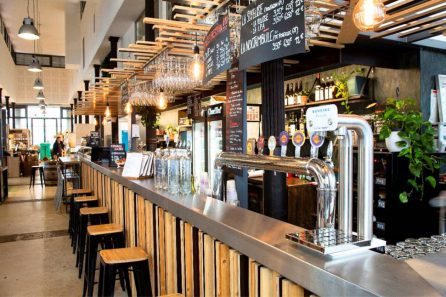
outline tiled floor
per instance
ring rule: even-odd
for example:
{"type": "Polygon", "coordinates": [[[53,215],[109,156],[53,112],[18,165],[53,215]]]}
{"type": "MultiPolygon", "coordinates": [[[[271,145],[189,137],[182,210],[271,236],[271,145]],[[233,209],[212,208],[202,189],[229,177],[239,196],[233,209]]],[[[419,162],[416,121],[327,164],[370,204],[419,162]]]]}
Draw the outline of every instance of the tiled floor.
{"type": "MultiPolygon", "coordinates": [[[[70,240],[67,234],[68,217],[63,206],[60,213],[55,211],[54,202],[56,187],[41,187],[39,179],[34,187],[29,188],[29,178],[14,178],[9,180],[9,197],[0,207],[0,296],[82,296],[83,279],[77,279],[78,271],[75,265],[75,257],[70,246],[70,240]]],[[[114,296],[126,296],[126,292],[122,292],[118,281],[114,296]]],[[[93,296],[97,296],[97,285],[93,296]]]]}

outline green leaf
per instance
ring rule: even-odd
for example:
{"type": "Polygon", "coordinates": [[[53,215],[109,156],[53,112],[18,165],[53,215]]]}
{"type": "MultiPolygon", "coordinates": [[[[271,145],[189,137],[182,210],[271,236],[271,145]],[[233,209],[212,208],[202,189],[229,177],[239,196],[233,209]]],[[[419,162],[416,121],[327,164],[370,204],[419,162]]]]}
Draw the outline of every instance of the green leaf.
{"type": "Polygon", "coordinates": [[[422,168],[421,168],[420,164],[416,164],[412,163],[409,165],[409,169],[411,173],[411,174],[417,177],[420,177],[421,172],[422,168]]]}
{"type": "Polygon", "coordinates": [[[419,191],[419,186],[414,179],[409,179],[408,182],[416,191],[419,191]]]}
{"type": "Polygon", "coordinates": [[[430,184],[432,188],[435,188],[436,186],[436,179],[432,176],[428,176],[427,178],[426,176],[426,181],[430,184]]]}
{"type": "Polygon", "coordinates": [[[403,192],[399,194],[399,198],[402,203],[407,203],[408,201],[408,196],[406,192],[403,192]]]}

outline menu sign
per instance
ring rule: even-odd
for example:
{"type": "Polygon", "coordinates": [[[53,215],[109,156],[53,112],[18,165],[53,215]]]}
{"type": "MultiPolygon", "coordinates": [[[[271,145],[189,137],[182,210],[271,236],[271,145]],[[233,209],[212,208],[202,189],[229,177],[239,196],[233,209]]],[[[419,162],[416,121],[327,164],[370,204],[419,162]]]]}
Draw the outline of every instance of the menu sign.
{"type": "Polygon", "coordinates": [[[239,69],[245,69],[250,66],[273,60],[291,55],[305,52],[305,31],[304,0],[259,0],[252,3],[246,8],[241,17],[240,53],[239,64],[239,69]]]}
{"type": "Polygon", "coordinates": [[[190,118],[197,117],[199,116],[200,108],[200,101],[201,97],[200,94],[192,94],[188,96],[187,97],[187,117],[190,118]],[[198,111],[198,115],[197,113],[198,111]]]}
{"type": "Polygon", "coordinates": [[[226,92],[227,101],[225,110],[226,114],[226,151],[229,152],[243,153],[243,128],[245,109],[244,83],[245,71],[230,70],[228,73],[226,92]]]}
{"type": "Polygon", "coordinates": [[[118,167],[118,163],[122,163],[124,162],[126,157],[126,153],[125,149],[124,144],[111,144],[110,149],[110,162],[109,166],[112,167],[118,167]]]}
{"type": "Polygon", "coordinates": [[[91,131],[90,134],[90,146],[92,147],[96,147],[100,146],[100,135],[99,131],[91,131]]]}
{"type": "Polygon", "coordinates": [[[220,73],[230,68],[231,65],[230,60],[230,41],[229,18],[228,14],[220,17],[216,24],[212,26],[204,40],[204,59],[205,65],[204,82],[207,83],[211,79],[220,73]]]}

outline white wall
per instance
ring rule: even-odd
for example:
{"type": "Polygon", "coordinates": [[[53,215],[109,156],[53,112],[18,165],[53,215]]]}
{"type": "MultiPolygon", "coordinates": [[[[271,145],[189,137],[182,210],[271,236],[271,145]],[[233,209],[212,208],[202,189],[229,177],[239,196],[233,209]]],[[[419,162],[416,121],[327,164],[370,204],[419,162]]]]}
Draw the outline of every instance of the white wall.
{"type": "Polygon", "coordinates": [[[0,87],[3,88],[2,92],[2,96],[9,95],[14,102],[17,95],[17,89],[16,70],[14,62],[9,51],[3,38],[1,36],[0,41],[0,87]]]}
{"type": "Polygon", "coordinates": [[[178,127],[178,111],[184,109],[184,107],[180,108],[179,108],[162,112],[160,118],[160,129],[164,130],[166,127],[166,126],[170,124],[176,127],[177,125],[178,127]]]}
{"type": "MultiPolygon", "coordinates": [[[[44,67],[41,76],[45,88],[43,91],[46,98],[45,102],[50,105],[54,104],[63,105],[69,105],[71,98],[69,91],[70,84],[76,72],[75,70],[60,68],[48,68],[44,67]]],[[[31,103],[33,104],[38,102],[35,98],[37,92],[33,88],[34,82],[37,74],[28,71],[26,66],[16,66],[16,82],[18,87],[16,101],[18,103],[31,103]]]]}
{"type": "Polygon", "coordinates": [[[82,40],[80,26],[81,26],[80,13],[80,4],[77,2],[71,2],[67,1],[65,4],[65,62],[66,68],[71,69],[80,69],[82,61],[82,43],[78,42],[82,40]]]}

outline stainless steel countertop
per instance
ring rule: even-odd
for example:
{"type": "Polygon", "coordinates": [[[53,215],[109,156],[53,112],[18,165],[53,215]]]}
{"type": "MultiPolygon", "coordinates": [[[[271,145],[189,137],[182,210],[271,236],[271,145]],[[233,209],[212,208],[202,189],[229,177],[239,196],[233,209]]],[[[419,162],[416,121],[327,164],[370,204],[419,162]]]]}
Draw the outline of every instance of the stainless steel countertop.
{"type": "MultiPolygon", "coordinates": [[[[420,264],[416,268],[409,262],[399,261],[387,256],[367,250],[363,250],[342,255],[331,256],[323,255],[297,245],[285,239],[285,234],[303,230],[302,228],[244,209],[232,206],[220,201],[201,195],[172,195],[164,191],[156,190],[153,185],[153,180],[129,180],[121,175],[122,169],[110,168],[105,165],[98,165],[87,159],[82,160],[109,177],[178,217],[197,227],[233,248],[248,256],[320,296],[445,296],[445,292],[437,283],[445,283],[446,273],[426,276],[426,266],[420,264]]],[[[441,260],[442,271],[446,271],[446,254],[436,254],[441,260]]],[[[423,258],[417,259],[418,263],[423,263],[423,258]]]]}

